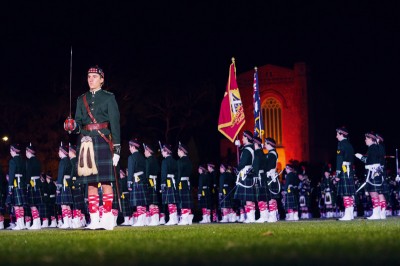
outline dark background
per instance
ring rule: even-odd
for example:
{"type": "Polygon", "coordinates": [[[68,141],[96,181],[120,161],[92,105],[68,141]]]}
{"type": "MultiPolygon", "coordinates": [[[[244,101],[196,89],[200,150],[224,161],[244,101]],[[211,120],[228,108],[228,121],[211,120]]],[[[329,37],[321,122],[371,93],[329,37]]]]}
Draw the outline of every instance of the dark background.
{"type": "Polygon", "coordinates": [[[268,63],[291,68],[295,62],[306,62],[310,72],[310,116],[313,122],[311,134],[316,146],[330,152],[334,159],[336,150],[335,128],[344,125],[350,129],[350,138],[357,152],[366,152],[364,133],[371,130],[381,133],[385,139],[387,153],[393,156],[400,143],[397,132],[398,110],[399,31],[399,9],[396,1],[357,1],[353,3],[338,1],[224,1],[203,1],[196,3],[183,3],[151,1],[93,1],[81,3],[36,1],[15,1],[1,4],[1,79],[0,83],[2,112],[0,119],[1,133],[11,135],[11,141],[26,142],[35,139],[41,147],[50,142],[73,141],[62,129],[62,124],[69,111],[70,50],[73,46],[72,97],[72,115],[74,111],[76,97],[87,91],[86,72],[89,66],[97,64],[104,68],[107,88],[114,92],[120,104],[122,124],[122,137],[125,142],[134,135],[154,144],[159,139],[176,145],[179,140],[198,146],[198,162],[218,161],[219,139],[223,137],[217,130],[219,107],[225,89],[231,57],[236,57],[237,74],[268,63]],[[166,130],[166,121],[155,120],[147,114],[157,110],[151,103],[168,103],[172,98],[181,104],[175,107],[175,113],[188,114],[185,121],[174,121],[182,128],[166,130]],[[201,98],[195,105],[189,101],[197,96],[201,98]]]}

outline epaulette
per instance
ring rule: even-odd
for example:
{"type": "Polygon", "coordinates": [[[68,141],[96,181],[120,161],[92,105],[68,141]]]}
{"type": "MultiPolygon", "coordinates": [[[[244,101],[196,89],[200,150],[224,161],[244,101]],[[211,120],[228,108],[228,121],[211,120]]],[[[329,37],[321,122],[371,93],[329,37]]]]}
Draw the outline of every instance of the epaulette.
{"type": "Polygon", "coordinates": [[[102,90],[106,93],[112,95],[113,95],[115,94],[107,90],[102,90]]]}
{"type": "Polygon", "coordinates": [[[78,99],[82,98],[86,93],[87,92],[84,93],[78,97],[78,99]]]}

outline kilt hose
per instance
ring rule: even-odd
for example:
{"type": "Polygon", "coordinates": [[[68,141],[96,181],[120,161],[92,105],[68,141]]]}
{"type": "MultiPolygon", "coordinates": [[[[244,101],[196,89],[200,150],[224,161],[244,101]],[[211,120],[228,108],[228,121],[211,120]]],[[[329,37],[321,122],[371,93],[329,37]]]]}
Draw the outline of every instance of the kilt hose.
{"type": "Polygon", "coordinates": [[[56,200],[56,204],[61,205],[72,205],[73,203],[73,198],[72,194],[71,189],[70,187],[63,187],[65,188],[61,188],[59,193],[57,193],[56,200]]]}
{"type": "Polygon", "coordinates": [[[148,205],[147,192],[148,191],[147,184],[145,184],[141,182],[136,182],[132,184],[132,190],[130,193],[130,205],[131,207],[142,206],[146,206],[148,205]]]}
{"type": "Polygon", "coordinates": [[[355,193],[355,187],[354,180],[352,172],[349,177],[344,173],[342,171],[339,176],[339,181],[337,185],[337,195],[342,196],[353,196],[355,193]]]}
{"type": "MultiPolygon", "coordinates": [[[[112,161],[113,154],[111,153],[109,144],[99,135],[94,135],[96,136],[91,136],[93,142],[94,154],[94,158],[98,170],[98,174],[94,175],[84,176],[78,176],[76,180],[77,184],[87,184],[103,182],[110,182],[115,181],[114,167],[112,161]]],[[[78,143],[77,151],[81,150],[80,149],[80,140],[84,135],[80,135],[78,143]]],[[[78,159],[80,154],[77,154],[78,159]]]]}
{"type": "Polygon", "coordinates": [[[179,184],[179,192],[180,200],[178,206],[178,208],[192,209],[193,207],[193,200],[191,191],[187,181],[181,181],[179,184]]]}
{"type": "Polygon", "coordinates": [[[293,210],[298,210],[299,204],[298,200],[299,196],[297,192],[290,191],[292,192],[287,192],[285,196],[285,209],[286,211],[290,209],[293,210]]]}
{"type": "Polygon", "coordinates": [[[239,177],[239,184],[237,184],[236,190],[234,196],[234,198],[242,201],[250,201],[255,202],[256,200],[255,193],[254,180],[253,175],[249,174],[248,174],[245,179],[246,180],[241,180],[239,177]],[[243,185],[247,187],[245,187],[241,186],[243,185]]]}

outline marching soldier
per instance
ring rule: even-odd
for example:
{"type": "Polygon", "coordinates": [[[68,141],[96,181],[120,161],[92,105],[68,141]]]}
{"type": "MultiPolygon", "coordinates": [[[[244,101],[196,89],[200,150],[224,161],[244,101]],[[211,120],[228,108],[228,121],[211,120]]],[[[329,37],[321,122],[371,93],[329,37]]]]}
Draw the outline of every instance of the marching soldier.
{"type": "Polygon", "coordinates": [[[330,166],[329,168],[330,163],[328,166],[324,167],[323,176],[321,182],[321,196],[323,199],[324,209],[326,214],[326,218],[333,218],[334,216],[334,210],[336,207],[336,190],[332,177],[332,172],[330,166]]]}
{"type": "Polygon", "coordinates": [[[113,199],[113,189],[110,182],[116,182],[116,169],[120,156],[121,145],[120,144],[120,116],[118,106],[113,93],[103,90],[102,87],[104,83],[104,72],[99,66],[89,67],[87,79],[90,90],[82,95],[78,98],[75,116],[75,121],[67,118],[64,128],[70,132],[80,134],[79,141],[79,153],[78,176],[77,181],[88,186],[88,199],[90,218],[91,222],[87,229],[98,229],[103,228],[107,230],[113,230],[115,224],[114,217],[111,211],[113,199]],[[103,192],[102,199],[104,211],[101,220],[99,213],[99,203],[100,203],[98,186],[100,182],[103,192]]]}
{"type": "Polygon", "coordinates": [[[381,165],[382,160],[381,156],[382,154],[378,145],[377,144],[377,138],[373,132],[367,132],[365,135],[365,142],[368,147],[367,153],[366,157],[359,153],[356,153],[355,156],[363,162],[365,163],[365,168],[367,172],[366,179],[366,190],[369,194],[372,202],[373,212],[371,216],[366,218],[370,220],[386,219],[385,215],[381,217],[381,213],[382,211],[381,206],[386,206],[386,201],[383,194],[383,186],[384,180],[381,165]]]}
{"type": "Polygon", "coordinates": [[[308,175],[304,172],[300,170],[297,174],[299,181],[298,187],[299,193],[299,203],[301,214],[301,218],[304,219],[309,219],[310,217],[310,213],[311,195],[311,182],[308,177],[308,175]]]}
{"type": "Polygon", "coordinates": [[[338,141],[337,155],[336,160],[336,175],[335,179],[338,183],[337,188],[337,195],[342,197],[345,210],[345,215],[337,220],[344,221],[354,220],[354,200],[355,192],[353,164],[354,156],[354,150],[351,144],[348,139],[349,132],[346,127],[341,127],[336,129],[336,137],[338,141]]]}
{"type": "Polygon", "coordinates": [[[179,206],[181,210],[181,219],[178,225],[188,225],[192,224],[193,214],[192,215],[193,202],[190,184],[190,177],[192,173],[192,164],[188,156],[188,150],[185,145],[180,143],[178,147],[178,155],[180,159],[177,161],[178,173],[177,181],[179,185],[178,184],[178,188],[180,199],[179,206]]]}
{"type": "Polygon", "coordinates": [[[387,203],[390,198],[390,189],[389,187],[390,177],[387,176],[386,161],[385,157],[386,155],[384,143],[384,139],[382,135],[378,133],[375,134],[376,138],[376,141],[379,148],[380,154],[380,166],[381,164],[383,178],[382,191],[379,196],[380,199],[381,211],[380,213],[381,219],[386,219],[387,206],[388,204],[387,203]]]}
{"type": "Polygon", "coordinates": [[[41,170],[41,165],[39,161],[36,156],[36,149],[31,144],[26,147],[26,155],[27,159],[26,164],[26,178],[28,190],[27,197],[27,203],[30,207],[33,220],[32,226],[26,229],[34,230],[41,229],[41,221],[40,217],[44,215],[43,210],[42,203],[43,205],[42,191],[40,178],[41,170]],[[38,213],[40,209],[42,213],[38,213]]]}
{"type": "Polygon", "coordinates": [[[206,167],[202,165],[199,165],[198,170],[199,175],[198,188],[198,205],[199,207],[202,211],[202,220],[198,222],[202,224],[205,223],[209,223],[211,222],[210,217],[211,209],[210,211],[211,205],[211,191],[209,186],[210,182],[209,180],[210,176],[208,175],[206,167]]]}
{"type": "Polygon", "coordinates": [[[278,208],[277,201],[280,197],[280,182],[278,176],[280,176],[276,172],[277,163],[278,159],[278,154],[276,150],[276,143],[274,139],[269,137],[265,139],[265,146],[268,151],[266,158],[266,166],[269,201],[268,203],[269,207],[269,211],[268,222],[277,222],[278,218],[278,208]]]}
{"type": "Polygon", "coordinates": [[[268,208],[267,201],[268,203],[267,192],[267,186],[266,163],[266,157],[264,153],[262,148],[263,146],[261,138],[255,136],[254,141],[254,146],[255,150],[254,154],[253,169],[256,181],[255,180],[256,200],[259,208],[260,216],[258,220],[255,221],[258,223],[263,223],[268,221],[268,208]]]}
{"type": "Polygon", "coordinates": [[[222,219],[219,221],[222,223],[232,222],[236,221],[236,214],[233,212],[232,197],[230,193],[234,187],[231,173],[227,170],[227,165],[221,163],[220,167],[219,192],[219,208],[221,209],[222,219]]]}
{"type": "Polygon", "coordinates": [[[21,149],[19,144],[12,144],[10,147],[10,153],[12,157],[9,162],[9,176],[8,189],[7,204],[11,204],[13,206],[16,219],[16,226],[11,229],[14,230],[20,230],[25,229],[24,216],[24,204],[26,204],[26,197],[25,192],[26,188],[25,169],[25,164],[24,160],[20,156],[21,149]]]}
{"type": "Polygon", "coordinates": [[[297,175],[292,164],[287,164],[285,168],[286,174],[286,181],[284,186],[282,190],[282,195],[284,195],[285,201],[284,206],[285,204],[285,209],[287,213],[286,218],[286,220],[291,221],[295,221],[299,220],[298,213],[299,204],[298,199],[298,190],[299,180],[297,175]]]}
{"type": "Polygon", "coordinates": [[[212,200],[211,205],[212,222],[218,222],[218,216],[217,212],[218,204],[218,196],[217,177],[217,173],[215,170],[215,164],[211,163],[207,163],[207,167],[208,173],[210,176],[209,180],[210,182],[209,186],[211,190],[211,196],[212,200]]]}
{"type": "Polygon", "coordinates": [[[140,153],[139,149],[141,145],[137,139],[133,139],[129,141],[129,147],[131,154],[128,159],[128,175],[127,179],[128,185],[128,189],[130,192],[130,207],[135,208],[136,206],[137,216],[137,222],[133,226],[146,226],[146,206],[148,205],[147,198],[147,181],[145,177],[145,169],[146,165],[145,158],[142,153],[140,153]]]}
{"type": "Polygon", "coordinates": [[[61,211],[63,220],[63,224],[59,227],[62,229],[72,228],[72,217],[71,206],[73,203],[73,198],[71,188],[72,184],[71,177],[71,163],[68,156],[69,148],[61,143],[59,150],[59,155],[60,159],[58,169],[58,173],[56,185],[57,187],[56,195],[57,193],[56,202],[57,205],[61,206],[61,211]]]}
{"type": "Polygon", "coordinates": [[[149,226],[156,226],[160,224],[160,211],[159,207],[160,203],[160,197],[159,193],[160,183],[160,167],[159,163],[157,159],[154,155],[154,148],[149,145],[144,145],[144,154],[146,158],[146,176],[148,179],[149,184],[148,188],[149,204],[150,217],[151,215],[149,226]]]}
{"type": "Polygon", "coordinates": [[[178,196],[176,179],[177,177],[177,163],[175,159],[171,156],[172,152],[171,146],[167,144],[162,146],[161,150],[163,158],[161,166],[161,180],[162,202],[163,205],[168,205],[169,216],[169,220],[165,225],[174,225],[178,224],[177,209],[177,205],[179,201],[178,196]]]}
{"type": "Polygon", "coordinates": [[[255,194],[253,174],[253,169],[252,167],[254,159],[253,135],[249,130],[244,130],[242,138],[243,146],[241,149],[241,153],[238,168],[239,174],[236,182],[237,188],[235,193],[234,198],[240,200],[245,203],[244,210],[245,208],[246,218],[244,223],[255,223],[255,194]]]}

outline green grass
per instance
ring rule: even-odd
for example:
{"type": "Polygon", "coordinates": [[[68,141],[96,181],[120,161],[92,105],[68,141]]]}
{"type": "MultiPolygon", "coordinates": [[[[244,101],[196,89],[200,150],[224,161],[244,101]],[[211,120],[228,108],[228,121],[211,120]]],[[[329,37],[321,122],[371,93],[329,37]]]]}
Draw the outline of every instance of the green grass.
{"type": "Polygon", "coordinates": [[[359,219],[349,222],[340,222],[333,220],[316,220],[293,222],[279,222],[272,224],[213,224],[205,225],[195,224],[191,226],[129,227],[118,227],[112,231],[68,230],[50,229],[35,231],[14,231],[4,230],[0,231],[0,265],[77,265],[116,265],[172,265],[251,265],[356,265],[397,265],[400,259],[400,218],[392,217],[382,221],[370,221],[359,219]]]}

